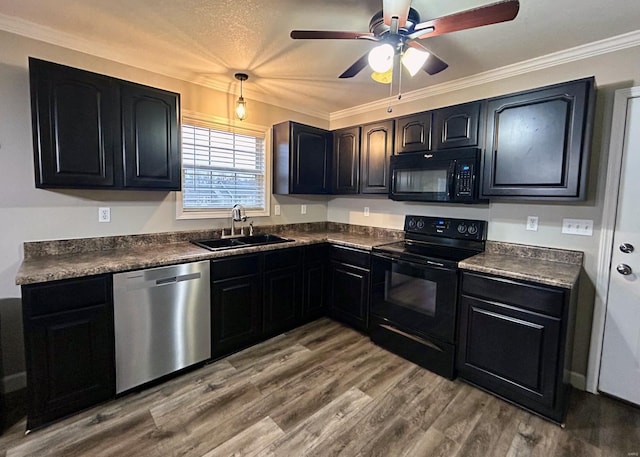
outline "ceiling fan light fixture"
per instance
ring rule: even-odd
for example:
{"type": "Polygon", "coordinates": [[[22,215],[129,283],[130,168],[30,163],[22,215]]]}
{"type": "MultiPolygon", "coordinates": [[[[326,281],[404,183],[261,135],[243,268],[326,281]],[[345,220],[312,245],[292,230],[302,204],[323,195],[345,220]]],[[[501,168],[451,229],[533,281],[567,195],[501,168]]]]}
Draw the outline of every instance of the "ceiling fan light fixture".
{"type": "Polygon", "coordinates": [[[425,51],[421,51],[415,48],[409,47],[405,52],[402,57],[401,61],[404,66],[412,77],[420,71],[424,65],[431,53],[425,51]]]}
{"type": "Polygon", "coordinates": [[[235,113],[236,117],[241,121],[247,118],[246,102],[243,96],[243,81],[246,81],[248,79],[248,75],[244,73],[237,73],[233,76],[240,81],[240,95],[237,101],[236,100],[235,113]]]}
{"type": "Polygon", "coordinates": [[[368,62],[372,70],[377,73],[384,73],[392,68],[393,64],[394,49],[392,45],[386,43],[371,49],[368,55],[368,62]]]}
{"type": "Polygon", "coordinates": [[[375,72],[375,71],[371,73],[371,78],[375,81],[379,83],[385,84],[389,84],[392,82],[392,78],[393,68],[389,68],[387,71],[383,72],[375,72]]]}

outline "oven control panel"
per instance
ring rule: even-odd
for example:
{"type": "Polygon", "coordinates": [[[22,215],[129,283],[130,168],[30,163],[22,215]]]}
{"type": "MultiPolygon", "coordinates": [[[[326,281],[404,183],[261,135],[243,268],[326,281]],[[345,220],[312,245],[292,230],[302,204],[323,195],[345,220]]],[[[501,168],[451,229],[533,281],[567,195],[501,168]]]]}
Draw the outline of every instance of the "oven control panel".
{"type": "Polygon", "coordinates": [[[462,219],[422,216],[407,215],[405,218],[405,232],[419,233],[420,234],[450,238],[478,240],[482,241],[486,240],[486,232],[487,222],[480,220],[462,219]]]}

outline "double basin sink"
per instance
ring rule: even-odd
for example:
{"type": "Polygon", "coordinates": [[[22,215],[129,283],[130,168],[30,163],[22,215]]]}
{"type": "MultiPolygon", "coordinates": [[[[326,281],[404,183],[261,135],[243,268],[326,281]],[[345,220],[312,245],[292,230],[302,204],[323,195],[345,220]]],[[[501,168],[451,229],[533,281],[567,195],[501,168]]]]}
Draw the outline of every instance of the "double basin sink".
{"type": "Polygon", "coordinates": [[[228,238],[201,240],[190,241],[196,245],[211,251],[215,251],[238,248],[272,244],[291,242],[295,240],[293,240],[270,234],[265,234],[261,235],[257,235],[243,236],[228,238]]]}

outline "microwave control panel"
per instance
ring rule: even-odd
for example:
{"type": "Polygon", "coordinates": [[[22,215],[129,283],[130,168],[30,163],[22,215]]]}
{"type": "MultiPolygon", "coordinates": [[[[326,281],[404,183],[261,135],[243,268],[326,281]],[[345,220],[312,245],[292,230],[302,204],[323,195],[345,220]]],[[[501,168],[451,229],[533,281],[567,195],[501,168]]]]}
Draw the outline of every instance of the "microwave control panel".
{"type": "Polygon", "coordinates": [[[456,167],[455,197],[473,197],[474,179],[474,163],[457,162],[456,167]]]}

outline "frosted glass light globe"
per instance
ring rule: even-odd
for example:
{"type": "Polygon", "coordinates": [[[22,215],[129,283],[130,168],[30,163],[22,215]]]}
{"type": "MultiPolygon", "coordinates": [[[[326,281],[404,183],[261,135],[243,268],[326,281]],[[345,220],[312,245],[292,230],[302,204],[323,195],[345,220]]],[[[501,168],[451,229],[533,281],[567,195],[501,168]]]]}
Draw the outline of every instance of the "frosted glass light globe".
{"type": "Polygon", "coordinates": [[[383,73],[389,70],[393,65],[393,59],[394,51],[393,47],[389,44],[383,44],[372,49],[369,53],[368,58],[368,62],[371,68],[374,72],[383,73]]]}

